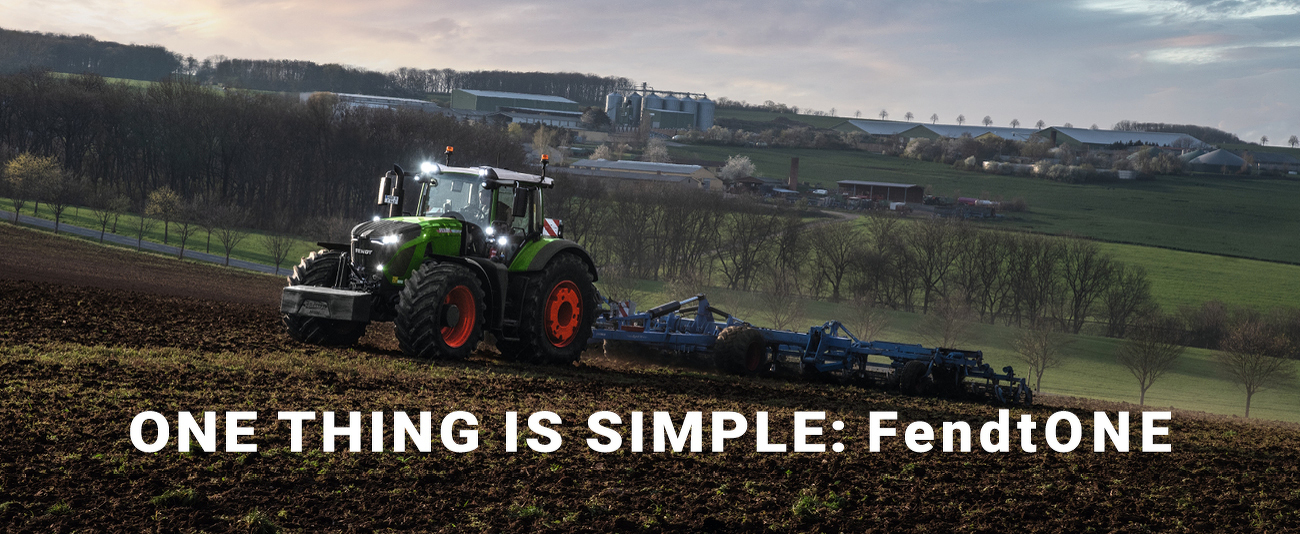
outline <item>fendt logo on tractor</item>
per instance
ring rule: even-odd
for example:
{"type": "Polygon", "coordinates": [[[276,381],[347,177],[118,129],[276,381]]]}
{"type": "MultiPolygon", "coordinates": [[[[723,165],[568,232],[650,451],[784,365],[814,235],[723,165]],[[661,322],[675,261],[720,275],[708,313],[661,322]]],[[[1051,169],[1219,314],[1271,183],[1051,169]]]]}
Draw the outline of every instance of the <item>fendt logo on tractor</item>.
{"type": "Polygon", "coordinates": [[[355,344],[371,321],[393,321],[399,346],[406,355],[424,358],[464,358],[473,351],[486,332],[492,332],[503,355],[554,363],[574,363],[588,343],[597,311],[596,270],[588,253],[579,245],[558,236],[559,224],[544,218],[542,191],[553,187],[553,179],[546,176],[546,157],[541,176],[484,166],[470,168],[449,166],[452,148],[447,147],[445,164],[423,163],[418,173],[405,172],[398,166],[381,178],[377,204],[388,208],[388,216],[354,226],[349,244],[318,243],[324,248],[305,257],[295,269],[282,293],[282,318],[292,338],[312,344],[342,346],[355,344]],[[406,197],[407,178],[420,186],[414,203],[406,197]]]}

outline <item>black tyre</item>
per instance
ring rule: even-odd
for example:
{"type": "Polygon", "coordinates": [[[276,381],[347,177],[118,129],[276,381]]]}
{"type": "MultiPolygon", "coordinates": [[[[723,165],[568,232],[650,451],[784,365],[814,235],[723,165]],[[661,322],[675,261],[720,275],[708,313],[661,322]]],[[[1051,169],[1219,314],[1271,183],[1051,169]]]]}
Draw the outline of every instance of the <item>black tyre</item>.
{"type": "Polygon", "coordinates": [[[540,275],[529,281],[520,302],[521,310],[518,341],[500,341],[498,347],[504,355],[543,363],[570,364],[578,361],[592,334],[592,325],[599,309],[596,290],[589,270],[582,260],[571,254],[560,254],[551,261],[540,275]]]}
{"type": "Polygon", "coordinates": [[[730,374],[750,376],[756,375],[768,367],[766,344],[762,335],[751,327],[744,325],[737,325],[726,328],[718,334],[714,347],[715,363],[718,369],[730,374]]]}
{"type": "MultiPolygon", "coordinates": [[[[356,343],[365,332],[368,323],[352,321],[347,321],[292,314],[282,314],[282,321],[291,337],[298,341],[315,345],[332,346],[348,346],[356,343]]],[[[289,285],[303,285],[323,287],[333,287],[337,281],[344,252],[321,250],[310,254],[301,261],[287,278],[289,285]]]]}
{"type": "Polygon", "coordinates": [[[918,361],[911,361],[906,363],[900,374],[899,382],[900,390],[903,394],[910,395],[923,395],[927,393],[929,379],[926,375],[929,367],[927,363],[918,361]]]}
{"type": "Polygon", "coordinates": [[[408,356],[429,359],[464,359],[474,351],[483,336],[484,308],[484,294],[479,279],[466,267],[458,264],[425,262],[411,275],[399,296],[394,323],[396,336],[401,350],[408,356]]]}

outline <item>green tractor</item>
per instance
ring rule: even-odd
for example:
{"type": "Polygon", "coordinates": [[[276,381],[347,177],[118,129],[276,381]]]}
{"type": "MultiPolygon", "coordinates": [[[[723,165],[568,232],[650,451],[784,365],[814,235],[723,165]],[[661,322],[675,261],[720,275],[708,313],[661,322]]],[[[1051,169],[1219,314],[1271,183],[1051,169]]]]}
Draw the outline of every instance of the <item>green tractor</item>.
{"type": "Polygon", "coordinates": [[[488,167],[455,167],[426,162],[413,174],[396,167],[381,178],[378,202],[389,214],[354,226],[349,244],[318,243],[324,248],[305,257],[294,270],[282,295],[282,319],[291,337],[305,343],[333,346],[350,346],[362,336],[371,321],[393,321],[400,348],[406,354],[417,358],[454,359],[467,357],[489,331],[496,340],[496,346],[505,356],[550,363],[575,363],[586,346],[598,310],[597,273],[589,254],[578,244],[561,238],[560,224],[543,216],[542,191],[553,186],[553,179],[545,176],[545,156],[541,176],[488,167]],[[412,202],[406,194],[408,180],[419,186],[418,197],[412,202]]]}

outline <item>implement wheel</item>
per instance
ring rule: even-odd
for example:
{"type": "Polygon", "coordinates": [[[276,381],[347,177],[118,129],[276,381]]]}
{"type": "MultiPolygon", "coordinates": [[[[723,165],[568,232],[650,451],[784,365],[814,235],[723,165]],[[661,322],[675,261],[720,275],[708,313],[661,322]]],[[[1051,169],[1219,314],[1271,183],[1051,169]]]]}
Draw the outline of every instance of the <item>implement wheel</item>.
{"type": "MultiPolygon", "coordinates": [[[[282,314],[282,321],[293,339],[306,343],[325,346],[351,346],[366,332],[367,323],[324,318],[293,314],[282,314]]],[[[289,286],[302,285],[321,287],[333,287],[337,280],[344,252],[321,250],[312,253],[303,259],[287,278],[289,286]]]]}
{"type": "Polygon", "coordinates": [[[765,341],[761,333],[746,325],[737,325],[728,327],[718,334],[717,339],[714,345],[715,363],[718,369],[730,374],[752,376],[767,368],[767,350],[765,341]]]}
{"type": "Polygon", "coordinates": [[[900,375],[899,382],[900,391],[906,395],[924,395],[928,393],[930,379],[926,375],[929,367],[927,363],[919,361],[909,361],[905,365],[900,375]]]}
{"type": "Polygon", "coordinates": [[[459,264],[427,262],[413,273],[400,294],[394,326],[401,351],[410,356],[429,359],[464,359],[475,349],[482,337],[484,294],[478,278],[467,268],[459,264]]]}
{"type": "Polygon", "coordinates": [[[571,254],[556,255],[538,277],[528,282],[520,303],[522,307],[518,341],[498,341],[497,345],[503,355],[512,355],[520,359],[553,364],[571,364],[578,361],[592,334],[592,325],[598,310],[597,295],[590,271],[582,260],[571,254]]]}

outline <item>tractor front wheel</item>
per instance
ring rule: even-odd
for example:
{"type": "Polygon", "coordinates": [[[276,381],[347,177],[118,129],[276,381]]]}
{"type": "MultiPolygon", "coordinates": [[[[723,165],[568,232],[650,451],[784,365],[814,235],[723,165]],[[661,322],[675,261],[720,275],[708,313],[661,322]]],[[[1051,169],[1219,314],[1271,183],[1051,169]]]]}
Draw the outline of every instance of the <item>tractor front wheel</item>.
{"type": "Polygon", "coordinates": [[[540,275],[528,283],[520,303],[522,307],[518,341],[504,341],[497,344],[502,353],[522,359],[555,364],[570,364],[578,361],[592,333],[592,327],[598,308],[596,292],[590,272],[583,261],[571,254],[562,254],[555,257],[540,275]]]}
{"type": "Polygon", "coordinates": [[[409,356],[427,359],[465,359],[476,348],[483,335],[484,295],[479,279],[467,268],[458,264],[429,262],[422,265],[411,275],[399,296],[394,323],[396,336],[401,350],[409,356]]]}
{"type": "MultiPolygon", "coordinates": [[[[367,323],[324,318],[293,314],[282,314],[282,321],[291,337],[298,341],[316,345],[331,346],[351,346],[366,332],[367,323]]],[[[289,285],[304,285],[322,287],[333,287],[336,283],[340,271],[343,267],[344,252],[321,250],[312,253],[305,257],[287,278],[289,285]]]]}

